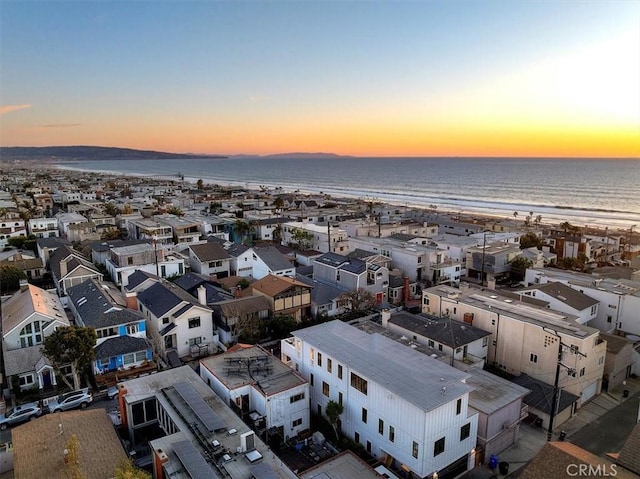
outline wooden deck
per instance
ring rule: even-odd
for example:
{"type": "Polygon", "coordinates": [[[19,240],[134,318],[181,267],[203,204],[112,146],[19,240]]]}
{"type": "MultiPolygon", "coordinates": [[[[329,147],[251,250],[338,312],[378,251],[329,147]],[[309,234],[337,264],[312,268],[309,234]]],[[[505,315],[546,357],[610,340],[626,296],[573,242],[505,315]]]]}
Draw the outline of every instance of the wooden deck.
{"type": "Polygon", "coordinates": [[[154,361],[150,361],[145,364],[139,366],[117,371],[113,371],[105,374],[95,376],[96,383],[99,388],[109,387],[115,385],[120,381],[152,373],[157,372],[157,365],[154,361]]]}

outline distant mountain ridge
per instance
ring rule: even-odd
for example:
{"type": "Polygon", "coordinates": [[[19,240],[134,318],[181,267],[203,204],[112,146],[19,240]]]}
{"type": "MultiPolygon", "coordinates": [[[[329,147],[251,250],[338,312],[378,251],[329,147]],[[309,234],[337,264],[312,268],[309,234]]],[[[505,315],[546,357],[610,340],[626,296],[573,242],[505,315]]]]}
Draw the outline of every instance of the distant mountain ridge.
{"type": "Polygon", "coordinates": [[[134,159],[138,160],[149,159],[181,159],[204,158],[225,158],[228,156],[222,155],[204,155],[172,153],[148,150],[139,150],[126,148],[91,146],[50,146],[48,147],[0,147],[0,159],[5,160],[48,160],[53,159],[74,161],[72,160],[111,160],[134,159]]]}
{"type": "Polygon", "coordinates": [[[138,160],[151,159],[186,159],[209,158],[227,158],[238,159],[247,158],[270,159],[307,159],[344,158],[349,157],[332,153],[318,152],[311,153],[297,152],[263,155],[229,155],[182,153],[173,153],[149,150],[140,150],[128,148],[92,146],[48,146],[46,147],[0,147],[0,160],[64,160],[68,161],[95,160],[114,160],[133,159],[138,160]]]}

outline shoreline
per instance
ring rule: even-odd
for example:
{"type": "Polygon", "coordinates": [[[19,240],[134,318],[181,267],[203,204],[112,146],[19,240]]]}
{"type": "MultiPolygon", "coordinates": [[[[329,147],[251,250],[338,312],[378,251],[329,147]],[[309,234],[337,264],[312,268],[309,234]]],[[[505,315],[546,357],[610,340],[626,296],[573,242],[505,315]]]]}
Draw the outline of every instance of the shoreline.
{"type": "MultiPolygon", "coordinates": [[[[266,188],[269,193],[273,194],[277,188],[281,188],[280,194],[305,195],[303,196],[322,195],[333,201],[371,201],[392,206],[403,207],[426,212],[441,213],[452,218],[456,216],[471,223],[486,222],[500,222],[512,224],[514,228],[525,228],[532,231],[553,228],[558,228],[564,221],[545,221],[543,215],[543,220],[536,226],[526,227],[524,219],[514,218],[510,215],[482,210],[481,208],[473,209],[447,208],[439,205],[435,208],[431,208],[425,205],[399,201],[382,200],[377,197],[345,193],[339,195],[327,194],[323,189],[305,186],[294,190],[280,186],[255,182],[227,181],[212,184],[230,187],[239,187],[247,190],[252,194],[260,194],[266,188]]],[[[194,189],[200,178],[185,176],[181,179],[177,179],[174,175],[161,175],[137,173],[130,173],[126,174],[109,170],[93,170],[71,167],[66,164],[51,163],[46,166],[53,170],[58,170],[117,177],[121,178],[134,177],[142,179],[146,178],[156,181],[163,180],[191,185],[194,189]]],[[[573,225],[594,232],[603,232],[616,233],[620,235],[628,235],[628,229],[614,224],[598,224],[582,222],[573,222],[565,220],[573,225]]],[[[562,207],[570,210],[574,207],[562,207]]],[[[606,213],[607,209],[600,212],[606,213]]],[[[533,218],[538,215],[534,214],[533,218]]]]}

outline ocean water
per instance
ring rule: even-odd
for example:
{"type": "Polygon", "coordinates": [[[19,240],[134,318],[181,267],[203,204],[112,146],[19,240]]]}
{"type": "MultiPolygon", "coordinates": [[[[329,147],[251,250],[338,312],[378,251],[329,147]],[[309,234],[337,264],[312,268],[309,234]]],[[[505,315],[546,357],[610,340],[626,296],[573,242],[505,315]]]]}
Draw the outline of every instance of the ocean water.
{"type": "Polygon", "coordinates": [[[286,191],[321,192],[337,197],[351,197],[383,201],[400,205],[424,207],[434,205],[441,211],[475,212],[513,218],[514,212],[518,212],[518,219],[523,219],[532,211],[534,216],[541,215],[543,223],[568,221],[573,224],[625,228],[640,224],[640,160],[575,159],[439,158],[328,158],[324,159],[296,158],[261,158],[242,157],[178,160],[75,161],[59,165],[63,168],[147,176],[157,176],[175,179],[179,173],[192,182],[202,179],[206,184],[281,187],[286,191]]]}

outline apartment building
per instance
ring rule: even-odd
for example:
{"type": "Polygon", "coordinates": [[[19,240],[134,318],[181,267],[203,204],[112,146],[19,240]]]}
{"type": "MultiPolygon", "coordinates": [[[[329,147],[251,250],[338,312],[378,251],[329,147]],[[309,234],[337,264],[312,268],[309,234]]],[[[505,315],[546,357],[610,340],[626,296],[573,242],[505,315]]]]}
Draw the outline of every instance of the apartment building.
{"type": "Polygon", "coordinates": [[[292,337],[281,341],[282,361],[299,371],[310,383],[311,413],[324,415],[329,401],[339,402],[344,408],[338,426],[344,434],[363,446],[372,455],[385,464],[421,478],[430,477],[435,473],[455,475],[468,469],[469,456],[476,443],[478,415],[469,410],[469,394],[472,388],[464,383],[469,375],[380,334],[369,334],[338,320],[295,331],[292,337]]]}
{"type": "Polygon", "coordinates": [[[282,244],[286,245],[293,244],[301,245],[301,249],[310,249],[319,251],[323,253],[328,252],[347,254],[349,250],[348,236],[346,231],[330,224],[325,225],[321,225],[308,222],[288,222],[282,224],[282,244]],[[300,238],[298,238],[298,232],[302,232],[305,236],[301,244],[300,238]]]}
{"type": "Polygon", "coordinates": [[[439,286],[423,290],[422,312],[469,323],[491,333],[487,363],[513,375],[526,374],[553,386],[558,364],[559,351],[563,352],[558,385],[566,391],[580,397],[579,406],[600,392],[606,353],[606,341],[602,340],[597,329],[579,324],[577,316],[522,302],[514,301],[511,296],[502,295],[497,291],[472,288],[457,289],[446,286],[439,286]]]}

